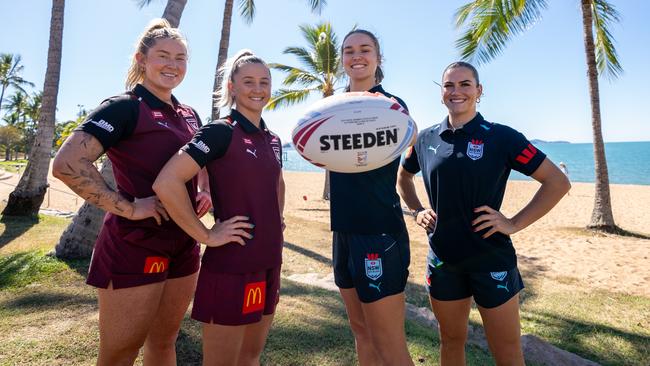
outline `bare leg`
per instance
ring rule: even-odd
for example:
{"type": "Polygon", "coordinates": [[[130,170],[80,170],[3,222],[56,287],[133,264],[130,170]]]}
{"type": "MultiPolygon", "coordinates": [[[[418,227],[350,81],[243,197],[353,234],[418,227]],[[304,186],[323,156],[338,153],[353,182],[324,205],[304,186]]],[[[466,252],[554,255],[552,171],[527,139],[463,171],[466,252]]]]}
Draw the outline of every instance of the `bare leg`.
{"type": "Polygon", "coordinates": [[[355,346],[360,366],[374,366],[380,364],[379,354],[374,345],[370,335],[370,331],[366,325],[365,319],[362,307],[355,288],[347,289],[339,288],[340,292],[345,305],[349,321],[355,340],[355,346]]]}
{"type": "Polygon", "coordinates": [[[163,291],[164,282],[153,284],[114,290],[111,283],[107,289],[98,289],[99,315],[100,344],[99,355],[97,365],[115,366],[132,365],[137,357],[140,348],[144,343],[148,333],[153,324],[163,291]]]}
{"type": "Polygon", "coordinates": [[[505,303],[495,308],[485,308],[478,306],[482,319],[489,347],[497,365],[509,366],[512,365],[520,366],[525,364],[521,344],[521,336],[519,312],[519,295],[517,294],[505,303]]]}
{"type": "Polygon", "coordinates": [[[196,285],[198,272],[191,275],[179,278],[166,280],[157,313],[145,342],[144,351],[144,365],[161,366],[169,365],[172,366],[176,365],[176,360],[175,343],[182,320],[185,314],[193,295],[196,285]]]}
{"type": "Polygon", "coordinates": [[[468,321],[471,304],[471,297],[459,300],[447,301],[440,301],[430,297],[431,305],[436,318],[439,324],[440,344],[441,355],[440,366],[463,366],[466,364],[465,359],[465,344],[467,339],[468,329],[468,321]]]}
{"type": "Polygon", "coordinates": [[[239,366],[260,366],[260,357],[265,345],[268,334],[273,320],[274,314],[269,315],[263,315],[261,321],[257,323],[246,325],[246,327],[243,344],[239,354],[238,363],[239,366]]]}

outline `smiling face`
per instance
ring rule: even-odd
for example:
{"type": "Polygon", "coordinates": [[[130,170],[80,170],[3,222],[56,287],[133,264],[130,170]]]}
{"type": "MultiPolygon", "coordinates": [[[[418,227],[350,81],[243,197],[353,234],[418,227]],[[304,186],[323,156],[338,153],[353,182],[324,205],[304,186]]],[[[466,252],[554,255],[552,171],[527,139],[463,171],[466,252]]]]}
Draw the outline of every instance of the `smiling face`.
{"type": "Polygon", "coordinates": [[[371,37],[362,33],[351,33],[344,41],[343,46],[342,61],[345,72],[350,78],[351,87],[357,84],[370,85],[362,89],[366,90],[375,85],[375,73],[380,62],[380,58],[375,43],[371,37]]]}
{"type": "Polygon", "coordinates": [[[142,83],[145,87],[156,95],[170,95],[172,90],[182,82],[186,73],[187,67],[187,50],[185,45],[182,41],[174,39],[167,38],[157,40],[153,46],[149,48],[146,54],[138,53],[136,56],[138,63],[144,70],[144,78],[142,83]]]}
{"type": "Polygon", "coordinates": [[[444,103],[448,109],[450,121],[464,123],[472,119],[476,114],[476,107],[477,99],[482,95],[482,86],[478,84],[471,70],[465,67],[456,67],[447,70],[443,75],[442,90],[442,98],[444,103]]]}
{"type": "Polygon", "coordinates": [[[230,91],[234,98],[237,110],[252,120],[252,116],[261,116],[262,111],[268,102],[271,94],[271,78],[269,69],[264,64],[258,63],[248,63],[239,67],[229,83],[230,91]]]}

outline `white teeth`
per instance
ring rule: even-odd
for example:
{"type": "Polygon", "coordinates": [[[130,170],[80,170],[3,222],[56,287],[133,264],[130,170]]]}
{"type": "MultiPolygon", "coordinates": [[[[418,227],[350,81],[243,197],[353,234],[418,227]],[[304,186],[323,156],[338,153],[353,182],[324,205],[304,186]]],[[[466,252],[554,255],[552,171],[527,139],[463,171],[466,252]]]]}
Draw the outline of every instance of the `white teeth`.
{"type": "Polygon", "coordinates": [[[162,73],[163,76],[170,77],[176,77],[176,74],[164,73],[162,73]]]}
{"type": "Polygon", "coordinates": [[[352,65],[351,68],[353,69],[357,69],[365,67],[365,65],[360,65],[356,64],[358,65],[352,65]]]}

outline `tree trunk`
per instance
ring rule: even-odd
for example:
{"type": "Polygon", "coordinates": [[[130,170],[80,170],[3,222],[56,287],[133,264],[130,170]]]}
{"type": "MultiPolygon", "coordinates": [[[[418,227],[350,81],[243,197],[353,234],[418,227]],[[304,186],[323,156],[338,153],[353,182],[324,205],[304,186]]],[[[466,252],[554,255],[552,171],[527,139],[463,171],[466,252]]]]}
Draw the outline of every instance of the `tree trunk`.
{"type": "Polygon", "coordinates": [[[30,159],[16,189],[10,194],[7,205],[2,213],[3,215],[24,216],[37,215],[48,186],[47,179],[51,155],[55,124],[55,115],[57,102],[61,63],[62,45],[62,37],[64,21],[64,12],[65,0],[52,0],[52,11],[47,66],[43,91],[42,105],[38,123],[36,136],[30,152],[30,159]]]}
{"type": "Polygon", "coordinates": [[[214,81],[212,103],[212,109],[211,120],[218,120],[220,113],[218,105],[219,100],[215,93],[218,91],[222,82],[219,70],[227,58],[228,54],[230,32],[232,19],[233,0],[225,0],[220,43],[214,81]]]}
{"type": "MultiPolygon", "coordinates": [[[[103,219],[105,215],[105,211],[92,204],[85,202],[78,211],[69,225],[64,232],[55,248],[55,253],[56,257],[61,258],[73,259],[78,258],[89,258],[92,254],[93,249],[100,229],[103,223],[103,219]]],[[[101,175],[107,183],[112,189],[116,189],[115,184],[111,161],[106,159],[100,170],[101,175]]]]}
{"type": "Polygon", "coordinates": [[[168,21],[172,27],[177,28],[179,27],[180,20],[185,7],[188,0],[168,0],[167,4],[162,17],[168,21]]]}
{"type": "Polygon", "coordinates": [[[584,41],[586,55],[590,97],[591,101],[592,123],[595,169],[595,201],[590,222],[587,227],[607,231],[617,231],[612,212],[608,174],[605,150],[602,134],[599,94],[598,75],[594,47],[592,15],[592,6],[593,0],[581,0],[581,6],[583,19],[584,41]]]}

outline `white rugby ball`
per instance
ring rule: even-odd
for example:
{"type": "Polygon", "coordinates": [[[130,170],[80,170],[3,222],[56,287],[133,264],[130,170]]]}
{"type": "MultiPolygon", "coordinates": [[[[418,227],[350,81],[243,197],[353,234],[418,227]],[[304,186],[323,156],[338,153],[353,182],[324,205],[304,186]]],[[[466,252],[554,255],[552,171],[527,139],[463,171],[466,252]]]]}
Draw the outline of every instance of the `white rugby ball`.
{"type": "Polygon", "coordinates": [[[409,146],[417,132],[416,124],[409,115],[408,111],[396,101],[378,93],[360,92],[349,92],[325,98],[313,104],[303,118],[301,118],[292,133],[292,141],[295,148],[302,157],[316,166],[332,171],[344,173],[354,173],[363,172],[379,168],[393,161],[409,146]]]}

